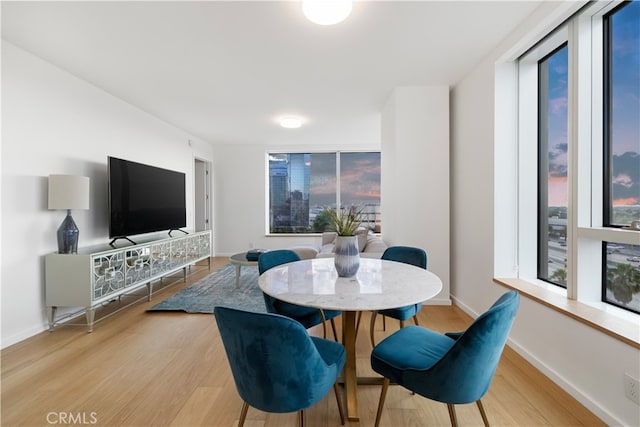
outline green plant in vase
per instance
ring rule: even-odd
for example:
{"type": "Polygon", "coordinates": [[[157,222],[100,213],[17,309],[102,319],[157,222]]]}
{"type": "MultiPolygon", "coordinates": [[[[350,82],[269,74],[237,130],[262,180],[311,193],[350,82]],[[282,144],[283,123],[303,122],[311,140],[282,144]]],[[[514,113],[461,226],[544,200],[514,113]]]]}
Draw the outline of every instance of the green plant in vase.
{"type": "Polygon", "coordinates": [[[329,226],[331,231],[335,231],[340,236],[355,236],[355,233],[361,224],[362,220],[362,214],[363,208],[359,208],[356,206],[351,206],[348,210],[343,209],[337,210],[330,209],[324,210],[329,218],[329,226]]]}

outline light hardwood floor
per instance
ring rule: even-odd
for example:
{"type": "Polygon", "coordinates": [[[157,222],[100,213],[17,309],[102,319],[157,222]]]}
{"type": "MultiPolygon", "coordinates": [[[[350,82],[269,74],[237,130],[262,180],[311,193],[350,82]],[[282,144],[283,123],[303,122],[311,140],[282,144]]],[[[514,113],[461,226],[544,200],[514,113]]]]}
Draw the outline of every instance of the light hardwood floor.
{"type": "MultiPolygon", "coordinates": [[[[167,287],[156,293],[150,303],[145,299],[96,324],[93,334],[86,333],[84,325],[63,325],[53,332],[45,332],[2,350],[1,426],[44,426],[74,424],[109,426],[236,426],[242,403],[235,388],[213,315],[177,313],[147,313],[146,309],[209,273],[204,263],[192,267],[186,284],[181,282],[181,273],[164,280],[167,287]]],[[[605,424],[511,350],[506,348],[490,389],[483,401],[492,426],[600,426],[605,424]]],[[[381,426],[446,426],[450,423],[446,406],[412,394],[397,385],[389,388],[381,426]]],[[[472,320],[456,307],[425,306],[419,316],[420,324],[443,332],[464,329],[472,320]]],[[[339,426],[340,422],[334,395],[330,395],[306,411],[306,426],[339,426]]],[[[346,423],[352,426],[373,426],[380,390],[380,386],[360,386],[359,391],[360,422],[346,423]]],[[[296,414],[267,414],[250,408],[245,426],[284,427],[297,425],[296,414]]],[[[368,317],[365,313],[358,337],[358,374],[371,375],[369,356],[371,349],[368,338],[368,317]]],[[[482,424],[477,408],[472,404],[457,406],[460,426],[476,426],[482,424]]],[[[378,320],[377,340],[398,328],[397,322],[388,319],[386,333],[378,320]]],[[[213,258],[211,271],[226,264],[228,258],[213,258]]],[[[321,334],[321,328],[313,328],[311,334],[321,334]]]]}

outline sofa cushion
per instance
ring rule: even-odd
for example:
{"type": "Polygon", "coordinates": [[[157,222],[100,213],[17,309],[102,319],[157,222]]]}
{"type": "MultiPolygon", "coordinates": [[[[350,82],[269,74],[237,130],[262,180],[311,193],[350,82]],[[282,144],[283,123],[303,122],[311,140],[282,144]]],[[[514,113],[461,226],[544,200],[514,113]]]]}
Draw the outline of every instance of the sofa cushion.
{"type": "MultiPolygon", "coordinates": [[[[357,240],[360,254],[370,258],[380,258],[387,246],[381,238],[368,230],[363,229],[356,232],[357,240]]],[[[333,232],[324,232],[322,235],[322,245],[319,250],[318,257],[325,257],[334,255],[337,233],[333,232]]]]}
{"type": "Polygon", "coordinates": [[[357,238],[359,252],[363,252],[364,249],[367,244],[368,237],[368,233],[369,231],[365,229],[366,230],[357,230],[355,234],[357,238]]]}
{"type": "Polygon", "coordinates": [[[387,247],[383,240],[375,236],[374,236],[369,235],[368,238],[366,246],[364,248],[363,252],[376,252],[382,253],[387,247]]]}
{"type": "Polygon", "coordinates": [[[318,250],[314,248],[310,247],[301,246],[291,248],[292,252],[293,251],[302,259],[312,259],[316,257],[318,253],[318,250]]]}
{"type": "Polygon", "coordinates": [[[335,244],[336,236],[337,238],[337,233],[335,232],[324,232],[323,231],[322,236],[321,246],[324,247],[328,245],[332,245],[335,244]]]}
{"type": "Polygon", "coordinates": [[[335,245],[332,243],[321,246],[319,253],[333,253],[335,248],[335,245]]]}

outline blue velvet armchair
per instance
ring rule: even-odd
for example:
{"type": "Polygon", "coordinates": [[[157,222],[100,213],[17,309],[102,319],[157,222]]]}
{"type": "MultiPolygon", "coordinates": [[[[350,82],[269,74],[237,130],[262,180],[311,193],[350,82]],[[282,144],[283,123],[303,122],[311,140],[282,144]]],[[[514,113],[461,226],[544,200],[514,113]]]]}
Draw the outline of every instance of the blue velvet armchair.
{"type": "Polygon", "coordinates": [[[488,389],[495,372],[519,305],[519,295],[515,290],[504,294],[484,313],[477,318],[465,332],[443,334],[418,326],[409,326],[401,329],[380,342],[373,350],[371,356],[372,369],[384,377],[375,426],[379,425],[386,394],[390,382],[394,382],[424,397],[447,404],[452,425],[457,426],[454,404],[464,404],[476,402],[485,426],[490,426],[480,399],[484,396],[488,389]]]}
{"type": "MultiPolygon", "coordinates": [[[[323,331],[323,335],[326,339],[326,320],[330,320],[335,340],[338,341],[334,318],[342,313],[340,311],[332,310],[325,310],[301,306],[285,302],[263,293],[266,308],[268,312],[280,314],[294,319],[301,323],[307,329],[322,323],[323,331]]],[[[260,255],[258,259],[258,266],[260,274],[276,266],[291,262],[299,261],[300,257],[293,251],[284,249],[268,251],[260,255]]]]}
{"type": "Polygon", "coordinates": [[[295,320],[277,314],[265,313],[257,313],[225,307],[215,307],[214,313],[238,393],[244,402],[237,426],[242,427],[246,418],[249,406],[266,412],[277,413],[299,412],[299,425],[304,426],[304,410],[323,399],[333,386],[342,424],[344,424],[344,416],[336,384],[337,379],[345,363],[346,353],[343,344],[332,341],[310,336],[302,325],[295,320]]]}
{"type": "MultiPolygon", "coordinates": [[[[390,246],[385,251],[380,259],[405,263],[425,269],[427,268],[427,254],[423,249],[414,247],[402,246],[390,246]]],[[[370,338],[372,346],[375,346],[374,333],[376,317],[379,314],[396,319],[400,321],[400,328],[404,327],[404,322],[413,316],[415,324],[419,326],[417,315],[423,305],[419,303],[412,305],[389,309],[374,311],[371,313],[370,328],[370,338]]]]}

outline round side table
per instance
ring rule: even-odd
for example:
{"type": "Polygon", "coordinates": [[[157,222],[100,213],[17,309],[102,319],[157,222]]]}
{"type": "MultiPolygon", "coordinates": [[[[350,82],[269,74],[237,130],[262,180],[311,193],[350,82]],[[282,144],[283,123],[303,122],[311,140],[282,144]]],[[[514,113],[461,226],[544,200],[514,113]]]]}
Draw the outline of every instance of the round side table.
{"type": "Polygon", "coordinates": [[[258,266],[258,261],[251,261],[247,260],[246,256],[247,252],[242,252],[232,255],[229,259],[230,263],[235,266],[235,270],[236,276],[235,284],[236,288],[239,287],[239,282],[241,270],[241,266],[258,266]]]}

